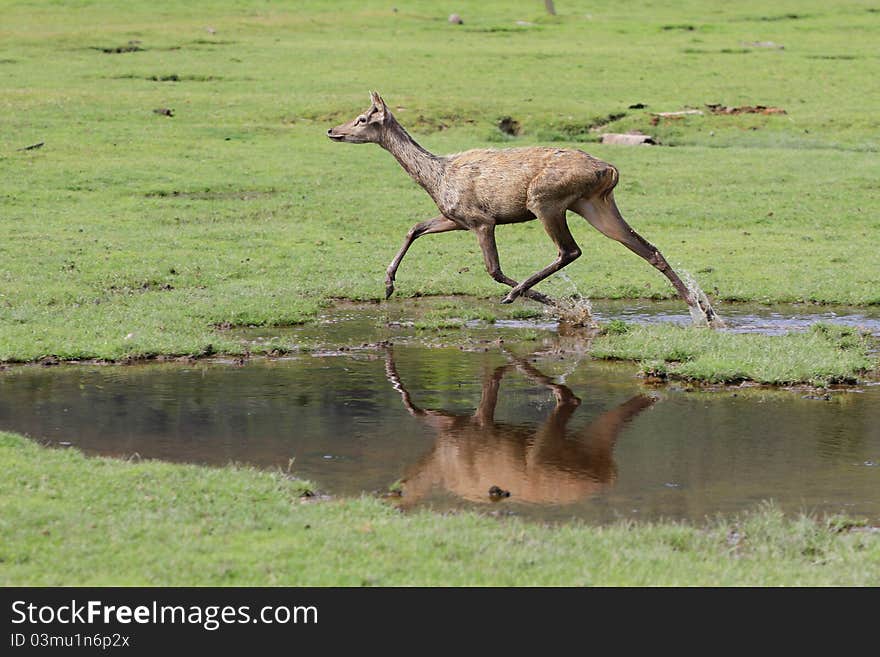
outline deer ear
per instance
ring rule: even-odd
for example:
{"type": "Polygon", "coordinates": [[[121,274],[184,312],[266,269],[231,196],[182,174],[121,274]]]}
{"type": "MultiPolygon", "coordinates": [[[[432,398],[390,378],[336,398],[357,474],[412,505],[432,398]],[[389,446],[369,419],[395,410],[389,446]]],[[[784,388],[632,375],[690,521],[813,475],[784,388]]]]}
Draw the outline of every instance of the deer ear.
{"type": "Polygon", "coordinates": [[[381,97],[377,92],[371,92],[371,99],[373,104],[378,110],[383,112],[386,108],[384,100],[381,97]]]}
{"type": "Polygon", "coordinates": [[[377,120],[384,122],[387,116],[386,106],[384,101],[378,93],[370,91],[372,104],[367,116],[371,118],[375,116],[377,120]]]}

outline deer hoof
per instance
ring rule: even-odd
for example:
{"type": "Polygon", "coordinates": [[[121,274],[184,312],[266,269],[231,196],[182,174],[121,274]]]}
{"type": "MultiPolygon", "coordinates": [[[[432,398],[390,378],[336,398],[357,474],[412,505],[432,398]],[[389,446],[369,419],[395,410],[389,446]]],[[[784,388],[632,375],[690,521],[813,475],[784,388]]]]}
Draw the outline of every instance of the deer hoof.
{"type": "Polygon", "coordinates": [[[390,284],[386,284],[385,297],[387,301],[393,293],[394,291],[394,285],[389,283],[390,284]]]}
{"type": "Polygon", "coordinates": [[[511,292],[501,300],[502,305],[503,304],[509,304],[513,302],[517,297],[519,295],[515,295],[511,292]]]}

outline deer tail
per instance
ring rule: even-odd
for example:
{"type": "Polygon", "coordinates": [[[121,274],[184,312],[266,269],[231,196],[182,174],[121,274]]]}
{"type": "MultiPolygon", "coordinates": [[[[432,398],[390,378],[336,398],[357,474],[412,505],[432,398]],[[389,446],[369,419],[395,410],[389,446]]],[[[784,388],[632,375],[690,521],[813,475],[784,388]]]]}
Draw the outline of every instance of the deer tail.
{"type": "Polygon", "coordinates": [[[618,183],[619,175],[617,168],[612,165],[608,164],[606,168],[602,170],[601,174],[603,186],[601,194],[603,200],[607,200],[618,183]]]}

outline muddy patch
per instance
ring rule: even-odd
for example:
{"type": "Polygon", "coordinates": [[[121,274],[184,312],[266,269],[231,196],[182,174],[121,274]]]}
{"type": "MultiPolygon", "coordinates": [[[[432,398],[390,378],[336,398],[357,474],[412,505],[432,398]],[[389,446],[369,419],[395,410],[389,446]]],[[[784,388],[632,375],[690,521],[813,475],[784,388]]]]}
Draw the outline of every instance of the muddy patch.
{"type": "Polygon", "coordinates": [[[279,194],[278,190],[272,189],[230,190],[213,190],[209,188],[201,190],[155,190],[144,193],[145,198],[167,198],[201,200],[236,200],[249,201],[267,198],[279,194]]]}
{"type": "Polygon", "coordinates": [[[496,125],[501,132],[509,136],[515,136],[519,135],[522,129],[519,121],[507,115],[499,120],[496,125]]]}
{"type": "Polygon", "coordinates": [[[851,55],[839,54],[837,55],[807,55],[807,59],[822,60],[838,60],[849,61],[859,59],[859,56],[851,55]]]}
{"type": "Polygon", "coordinates": [[[230,45],[234,45],[239,42],[233,40],[213,39],[203,38],[192,41],[188,43],[193,46],[207,46],[212,47],[230,45]]]}
{"type": "Polygon", "coordinates": [[[142,52],[146,50],[146,48],[142,47],[141,42],[133,39],[126,44],[118,46],[111,46],[107,47],[103,46],[95,46],[90,49],[99,51],[105,54],[121,54],[137,52],[142,52]]]}
{"type": "Polygon", "coordinates": [[[753,105],[737,106],[733,107],[720,104],[705,104],[710,113],[718,115],[762,114],[765,115],[772,115],[787,114],[786,110],[778,107],[759,105],[753,105]]]}
{"type": "Polygon", "coordinates": [[[786,14],[767,15],[746,17],[735,19],[733,20],[743,22],[769,22],[790,21],[806,19],[810,17],[810,14],[784,13],[786,14]]]}
{"type": "Polygon", "coordinates": [[[109,76],[105,79],[124,80],[142,80],[154,82],[211,82],[227,80],[228,78],[222,76],[204,75],[193,75],[172,73],[164,74],[145,75],[129,73],[124,74],[109,76]]]}

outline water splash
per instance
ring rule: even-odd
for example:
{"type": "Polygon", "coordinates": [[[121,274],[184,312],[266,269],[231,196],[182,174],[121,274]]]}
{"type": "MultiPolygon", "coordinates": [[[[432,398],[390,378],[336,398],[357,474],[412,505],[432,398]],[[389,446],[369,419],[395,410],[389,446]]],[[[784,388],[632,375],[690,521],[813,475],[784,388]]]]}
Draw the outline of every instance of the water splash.
{"type": "Polygon", "coordinates": [[[546,312],[556,318],[560,323],[575,327],[582,327],[594,329],[598,328],[598,324],[593,316],[593,312],[592,305],[589,299],[574,297],[568,297],[554,300],[554,306],[548,307],[546,312]]]}
{"type": "Polygon", "coordinates": [[[726,324],[714,310],[707,296],[697,282],[695,277],[686,270],[679,269],[681,277],[687,288],[690,295],[697,303],[693,306],[689,306],[689,310],[693,323],[698,326],[707,326],[714,329],[725,328],[726,324]]]}
{"type": "Polygon", "coordinates": [[[556,277],[567,282],[571,291],[569,296],[553,300],[554,304],[546,308],[545,313],[557,319],[560,323],[573,327],[581,327],[593,329],[598,329],[598,324],[594,318],[592,304],[590,300],[579,293],[576,285],[572,279],[562,271],[556,277]]]}

